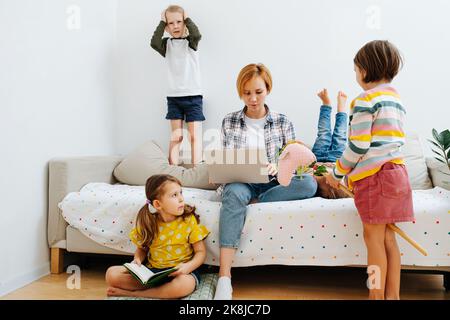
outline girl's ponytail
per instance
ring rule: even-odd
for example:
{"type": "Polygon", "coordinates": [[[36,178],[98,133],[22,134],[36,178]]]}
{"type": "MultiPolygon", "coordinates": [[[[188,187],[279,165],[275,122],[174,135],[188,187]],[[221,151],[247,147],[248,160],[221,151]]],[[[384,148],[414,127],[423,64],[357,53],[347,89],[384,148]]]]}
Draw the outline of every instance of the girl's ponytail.
{"type": "Polygon", "coordinates": [[[136,220],[136,229],[137,241],[142,247],[149,248],[153,240],[157,235],[158,230],[157,227],[157,214],[151,213],[147,204],[139,210],[136,220]]]}

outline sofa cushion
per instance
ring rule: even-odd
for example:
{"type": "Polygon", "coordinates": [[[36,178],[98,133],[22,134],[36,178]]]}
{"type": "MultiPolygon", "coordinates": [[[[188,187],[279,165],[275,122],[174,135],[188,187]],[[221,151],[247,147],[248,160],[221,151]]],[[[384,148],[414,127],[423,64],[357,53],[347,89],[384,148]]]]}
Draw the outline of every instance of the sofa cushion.
{"type": "Polygon", "coordinates": [[[426,161],[431,179],[434,186],[436,186],[444,188],[448,190],[450,190],[450,171],[448,167],[448,166],[443,163],[438,161],[434,158],[428,157],[426,161]]]}
{"type": "Polygon", "coordinates": [[[155,174],[169,174],[179,179],[184,187],[190,187],[204,189],[217,189],[217,185],[209,183],[209,177],[206,165],[202,164],[198,165],[193,168],[185,168],[181,166],[170,165],[166,156],[158,144],[155,141],[151,140],[146,142],[128,155],[121,162],[114,170],[114,176],[119,182],[130,185],[145,185],[147,178],[155,174]]]}
{"type": "Polygon", "coordinates": [[[406,139],[405,144],[401,150],[404,155],[405,159],[405,165],[407,169],[411,186],[413,190],[422,190],[434,188],[433,187],[431,180],[429,176],[426,161],[423,152],[422,146],[419,137],[416,133],[406,133],[406,139]]]}

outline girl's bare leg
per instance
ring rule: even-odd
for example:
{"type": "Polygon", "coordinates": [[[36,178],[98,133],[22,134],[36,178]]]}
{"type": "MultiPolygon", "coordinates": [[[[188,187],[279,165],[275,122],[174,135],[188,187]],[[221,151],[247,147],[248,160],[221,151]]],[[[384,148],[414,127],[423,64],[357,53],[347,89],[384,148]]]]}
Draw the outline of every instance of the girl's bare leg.
{"type": "Polygon", "coordinates": [[[137,290],[145,288],[129,273],[125,267],[121,266],[113,266],[107,269],[105,279],[106,277],[106,282],[108,286],[113,287],[119,288],[127,290],[137,290]]]}
{"type": "Polygon", "coordinates": [[[370,274],[369,279],[375,280],[375,287],[369,288],[369,299],[374,300],[383,300],[385,297],[385,289],[387,266],[387,261],[385,245],[385,234],[386,224],[364,224],[364,238],[367,249],[368,265],[368,270],[374,269],[376,274],[370,274]]]}
{"type": "Polygon", "coordinates": [[[110,296],[125,296],[147,298],[172,299],[181,298],[186,296],[190,294],[194,291],[195,287],[195,278],[191,275],[179,275],[169,282],[157,287],[147,289],[133,290],[126,290],[118,288],[112,287],[108,288],[107,294],[110,296]]]}
{"type": "Polygon", "coordinates": [[[193,165],[197,164],[202,161],[203,148],[202,141],[202,122],[198,121],[193,121],[195,122],[188,122],[188,130],[190,138],[191,150],[191,161],[193,165]]]}
{"type": "Polygon", "coordinates": [[[183,131],[182,133],[183,125],[183,120],[170,120],[171,128],[171,133],[169,149],[169,164],[176,165],[180,164],[179,163],[179,158],[180,146],[183,139],[183,131]]]}
{"type": "Polygon", "coordinates": [[[400,252],[396,241],[395,232],[387,227],[385,237],[385,244],[387,259],[387,274],[386,279],[385,298],[388,300],[400,300],[400,288],[401,266],[401,261],[400,252]]]}

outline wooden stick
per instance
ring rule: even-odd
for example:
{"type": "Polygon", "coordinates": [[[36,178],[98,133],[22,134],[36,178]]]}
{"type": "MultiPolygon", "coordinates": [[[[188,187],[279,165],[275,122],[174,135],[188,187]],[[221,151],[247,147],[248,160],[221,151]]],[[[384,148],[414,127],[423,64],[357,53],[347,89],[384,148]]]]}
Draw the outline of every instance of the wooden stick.
{"type": "MultiPolygon", "coordinates": [[[[422,254],[426,257],[428,255],[426,250],[419,244],[410,237],[401,229],[394,224],[388,224],[387,226],[392,230],[398,234],[409,243],[422,254]]],[[[353,198],[355,196],[354,195],[347,187],[340,183],[338,188],[349,196],[353,198]]]]}
{"type": "Polygon", "coordinates": [[[402,237],[408,242],[422,254],[425,256],[427,256],[428,255],[426,250],[419,244],[411,238],[401,229],[394,224],[388,224],[388,227],[397,233],[402,237]]]}

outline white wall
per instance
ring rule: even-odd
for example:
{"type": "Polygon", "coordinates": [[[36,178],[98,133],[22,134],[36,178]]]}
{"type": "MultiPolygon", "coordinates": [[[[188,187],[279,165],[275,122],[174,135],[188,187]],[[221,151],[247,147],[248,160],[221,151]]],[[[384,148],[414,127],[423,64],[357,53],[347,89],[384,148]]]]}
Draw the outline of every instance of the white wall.
{"type": "MultiPolygon", "coordinates": [[[[236,95],[235,83],[238,72],[244,65],[254,62],[262,62],[268,66],[273,75],[274,89],[267,102],[272,109],[286,114],[294,122],[298,138],[310,143],[314,142],[319,103],[316,93],[326,86],[334,97],[340,88],[353,98],[361,91],[354,79],[353,58],[358,49],[367,42],[374,39],[389,39],[404,53],[406,65],[394,82],[401,94],[408,112],[408,129],[418,132],[422,138],[425,152],[429,153],[429,147],[424,138],[430,137],[432,127],[442,130],[449,127],[450,112],[442,96],[450,89],[448,74],[450,70],[450,61],[447,56],[450,49],[450,21],[447,16],[450,11],[450,2],[444,0],[424,1],[398,0],[394,1],[360,0],[333,1],[261,0],[227,0],[219,4],[215,1],[201,0],[177,1],[183,6],[198,25],[203,36],[199,48],[204,87],[205,131],[212,128],[220,129],[220,123],[226,113],[240,109],[243,105],[236,95]]],[[[164,119],[167,108],[165,98],[167,83],[164,59],[150,47],[149,42],[163,9],[173,1],[161,0],[137,0],[131,1],[119,0],[117,20],[116,77],[115,148],[118,153],[125,154],[147,139],[155,139],[167,150],[169,135],[169,122],[164,119]]]]}
{"type": "Polygon", "coordinates": [[[47,164],[49,159],[57,156],[114,154],[112,139],[113,119],[112,78],[115,6],[115,1],[108,0],[82,1],[40,0],[0,0],[0,7],[0,221],[0,296],[49,273],[49,260],[47,238],[47,164]],[[71,30],[67,29],[67,19],[75,17],[72,11],[66,12],[69,5],[77,5],[81,10],[80,29],[71,30]]]}
{"type": "MultiPolygon", "coordinates": [[[[0,202],[0,296],[49,272],[49,261],[46,235],[47,211],[47,163],[52,157],[126,153],[149,138],[155,139],[167,150],[169,124],[164,118],[166,111],[165,92],[167,84],[164,60],[150,48],[149,41],[162,11],[170,2],[161,0],[70,0],[0,0],[0,202]],[[66,22],[73,22],[74,12],[65,12],[72,4],[81,10],[81,29],[69,30],[66,22]]],[[[450,9],[450,3],[444,0],[424,1],[337,1],[253,0],[228,0],[219,5],[216,1],[193,0],[180,2],[199,26],[203,36],[200,46],[205,102],[205,131],[219,128],[224,115],[243,106],[236,93],[235,81],[240,68],[250,62],[263,62],[271,69],[275,85],[267,103],[274,109],[287,114],[296,126],[298,138],[313,143],[319,103],[315,93],[325,86],[334,94],[343,88],[352,98],[360,92],[354,80],[352,59],[356,51],[366,42],[373,39],[389,39],[402,50],[407,63],[395,83],[402,95],[409,114],[408,128],[417,132],[424,138],[429,137],[432,126],[441,130],[448,128],[450,115],[445,96],[450,86],[447,76],[450,70],[449,52],[450,22],[446,16],[450,9]]]]}

